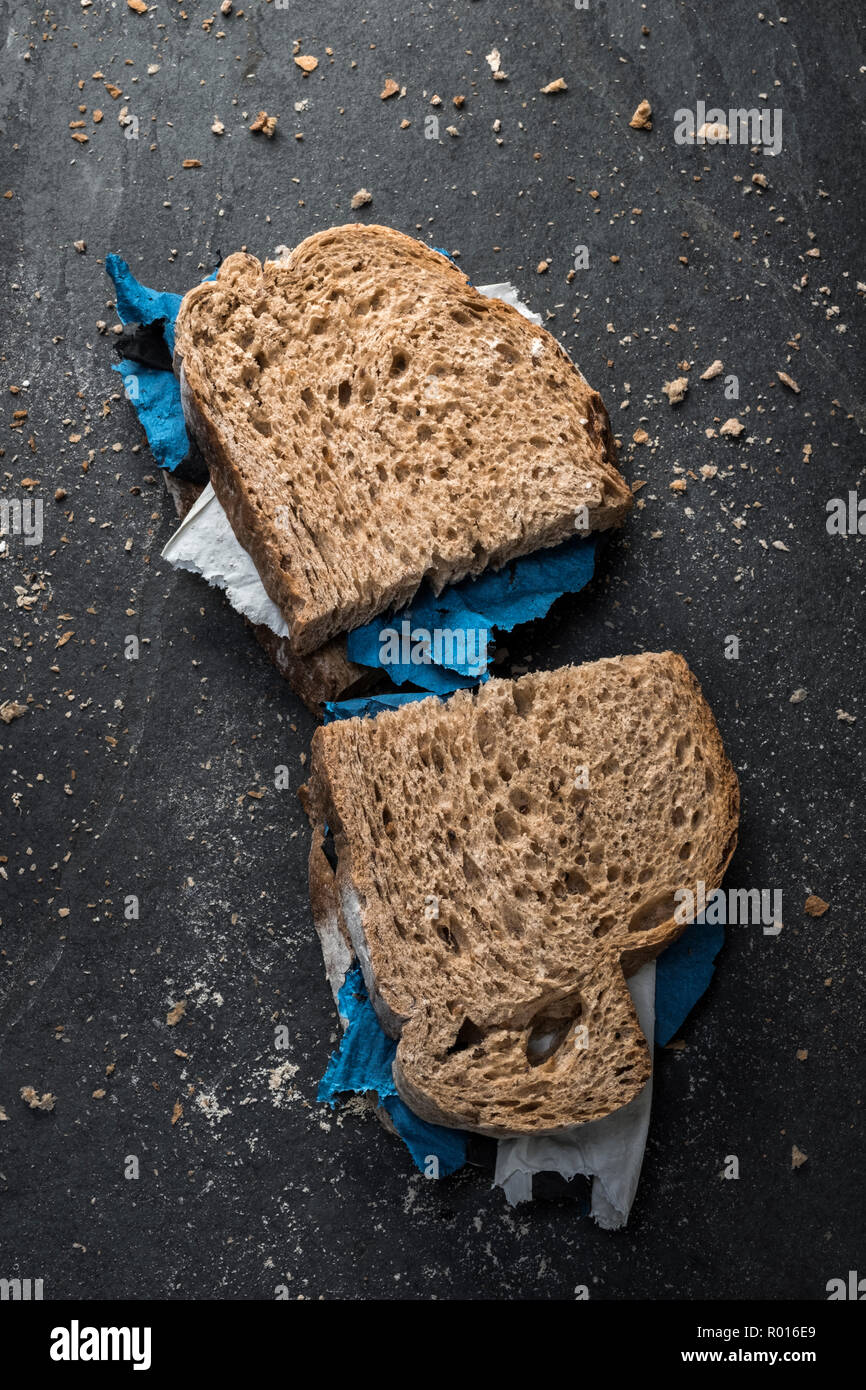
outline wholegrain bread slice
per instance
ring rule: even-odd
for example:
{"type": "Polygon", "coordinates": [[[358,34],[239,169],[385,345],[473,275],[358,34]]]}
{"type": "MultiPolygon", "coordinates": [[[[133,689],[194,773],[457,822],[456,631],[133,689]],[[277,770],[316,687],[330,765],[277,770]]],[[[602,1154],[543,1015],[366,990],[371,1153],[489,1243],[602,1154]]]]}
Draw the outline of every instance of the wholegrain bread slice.
{"type": "Polygon", "coordinates": [[[496,1136],[552,1132],[606,1115],[634,1098],[650,1075],[650,1054],[631,1003],[626,977],[669,945],[685,927],[675,916],[678,889],[717,888],[736,845],[739,786],[700,688],[681,656],[663,653],[609,659],[458,692],[446,704],[430,698],[368,720],[351,719],[316,730],[305,802],[313,828],[310,881],[314,919],[330,958],[355,953],[383,1029],[400,1040],[392,1072],[401,1098],[424,1120],[496,1136]],[[336,870],[325,853],[325,835],[332,834],[336,870]]]}
{"type": "Polygon", "coordinates": [[[576,528],[603,529],[621,523],[632,503],[631,493],[615,466],[615,447],[605,407],[553,337],[510,306],[479,294],[444,255],[389,228],[349,225],[313,235],[278,264],[235,253],[224,262],[216,280],[199,285],[185,295],[176,324],[176,363],[188,425],[208,464],[215,490],[241,543],[252,557],[266,590],[288,622],[292,650],[302,656],[391,607],[407,603],[426,579],[438,594],[446,585],[572,536],[576,528]]]}

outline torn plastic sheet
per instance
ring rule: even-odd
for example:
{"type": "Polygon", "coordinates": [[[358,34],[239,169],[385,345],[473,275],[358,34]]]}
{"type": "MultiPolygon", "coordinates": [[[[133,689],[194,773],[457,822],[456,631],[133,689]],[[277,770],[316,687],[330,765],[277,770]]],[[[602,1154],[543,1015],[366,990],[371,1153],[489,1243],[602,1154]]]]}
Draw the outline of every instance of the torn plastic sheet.
{"type": "Polygon", "coordinates": [[[413,600],[410,606],[389,617],[381,617],[347,634],[347,657],[358,664],[383,670],[397,686],[410,683],[441,695],[488,679],[492,654],[486,649],[495,631],[507,632],[519,625],[545,616],[555,601],[564,594],[578,592],[593,578],[596,538],[579,536],[552,548],[518,558],[497,571],[490,571],[452,585],[436,598],[428,588],[413,600]]]}
{"type": "MultiPolygon", "coordinates": [[[[185,425],[178,382],[172,370],[147,366],[126,357],[112,368],[123,376],[125,393],[133,405],[146,434],[151,451],[157,464],[173,473],[190,453],[190,444],[185,425]]],[[[123,324],[155,325],[160,322],[168,353],[173,355],[175,322],[182,299],[182,295],[150,289],[137,280],[126,261],[113,252],[106,256],[106,269],[114,284],[118,316],[123,324]]],[[[207,279],[214,279],[214,271],[207,279]]]]}
{"type": "Polygon", "coordinates": [[[463,1132],[427,1123],[414,1114],[399,1098],[392,1076],[392,1065],[398,1044],[384,1033],[369,999],[360,969],[356,963],[349,972],[339,993],[339,1013],[347,1022],[339,1048],[332,1056],[319,1087],[317,1099],[334,1107],[341,1094],[375,1092],[420,1171],[429,1177],[447,1176],[461,1168],[466,1161],[467,1137],[463,1132]]]}

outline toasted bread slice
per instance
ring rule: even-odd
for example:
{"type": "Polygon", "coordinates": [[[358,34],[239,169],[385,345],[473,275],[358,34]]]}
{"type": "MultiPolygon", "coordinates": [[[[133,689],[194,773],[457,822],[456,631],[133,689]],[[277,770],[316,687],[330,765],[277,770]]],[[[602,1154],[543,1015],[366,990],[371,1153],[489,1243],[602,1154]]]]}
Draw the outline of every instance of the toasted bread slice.
{"type": "Polygon", "coordinates": [[[367,720],[340,721],[315,731],[306,804],[313,828],[310,874],[314,916],[323,941],[351,943],[384,1030],[399,1040],[393,1074],[401,1097],[422,1119],[496,1136],[552,1132],[603,1116],[632,1100],[650,1076],[650,1057],[630,997],[625,977],[668,946],[685,927],[675,916],[677,889],[717,888],[735,847],[739,799],[737,780],[699,686],[681,656],[665,652],[603,660],[458,692],[446,704],[431,698],[367,720]],[[326,827],[334,836],[337,870],[332,869],[323,848],[326,827]]]}
{"type": "Polygon", "coordinates": [[[614,466],[615,448],[605,407],[552,336],[505,303],[482,296],[442,254],[389,228],[348,225],[311,236],[283,262],[260,262],[245,253],[228,257],[215,280],[195,286],[183,300],[176,326],[176,362],[189,427],[210,468],[212,482],[237,537],[253,558],[266,590],[289,624],[291,648],[300,656],[412,597],[426,579],[438,594],[446,585],[575,535],[575,525],[592,530],[620,524],[632,503],[631,492],[614,466]]]}

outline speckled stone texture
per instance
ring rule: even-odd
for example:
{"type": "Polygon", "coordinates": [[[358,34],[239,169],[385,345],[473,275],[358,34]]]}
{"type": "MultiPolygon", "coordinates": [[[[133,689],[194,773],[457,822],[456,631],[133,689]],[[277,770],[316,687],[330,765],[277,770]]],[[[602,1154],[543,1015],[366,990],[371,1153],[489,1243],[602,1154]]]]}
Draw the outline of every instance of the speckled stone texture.
{"type": "Polygon", "coordinates": [[[862,536],[827,534],[826,503],[864,486],[858,331],[864,204],[855,86],[863,59],[858,7],[793,0],[759,19],[757,4],[500,2],[250,5],[210,21],[210,7],[55,6],[5,0],[2,17],[3,362],[0,500],[43,499],[43,544],[12,536],[3,562],[3,697],[28,707],[0,731],[4,767],[0,994],[0,1277],[44,1278],[45,1296],[271,1299],[279,1284],[306,1298],[570,1298],[584,1284],[593,1298],[825,1298],[827,1281],[862,1266],[862,1067],[862,536]],[[158,560],[175,519],[111,363],[115,317],[102,258],[115,248],[147,284],[180,292],[241,246],[260,257],[350,217],[392,225],[452,251],[477,284],[511,278],[603,396],[623,445],[620,469],[642,488],[625,530],[607,545],[590,589],[560,602],[546,624],[511,636],[501,673],[666,646],[683,654],[703,685],[742,785],[741,840],[727,884],[783,891],[783,931],[733,927],[711,988],[681,1033],[683,1048],[659,1052],[649,1148],[629,1228],[610,1235],[577,1218],[575,1194],[549,1181],[535,1205],[512,1212],[490,1185],[489,1153],[446,1184],[426,1181],[371,1115],[326,1112],[314,1094],[338,1029],[306,898],[307,829],[296,797],[313,723],[219,594],[158,560]],[[676,111],[697,105],[781,109],[782,152],[675,143],[676,111]],[[261,109],[279,118],[273,139],[247,131],[261,109]],[[628,127],[641,99],[652,103],[652,131],[628,127]],[[55,1096],[54,1109],[30,1109],[20,1090],[55,1096]],[[293,59],[293,40],[319,64],[307,77],[293,59]],[[678,406],[661,389],[683,376],[690,385],[678,406]],[[831,904],[820,918],[803,913],[809,893],[831,904]],[[497,47],[507,81],[495,81],[485,56],[497,47]],[[739,1179],[721,1177],[729,1154],[739,1158],[739,1179]],[[379,98],[389,76],[407,93],[379,98]]]}

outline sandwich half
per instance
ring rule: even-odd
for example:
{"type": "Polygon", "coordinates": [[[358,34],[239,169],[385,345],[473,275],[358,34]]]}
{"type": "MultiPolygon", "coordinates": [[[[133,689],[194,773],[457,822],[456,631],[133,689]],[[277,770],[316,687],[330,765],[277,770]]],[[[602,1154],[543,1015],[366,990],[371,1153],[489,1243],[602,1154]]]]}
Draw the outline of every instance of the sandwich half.
{"type": "Polygon", "coordinates": [[[371,718],[335,722],[315,731],[304,802],[311,822],[310,889],[314,917],[328,964],[341,972],[356,958],[383,1030],[399,1041],[392,1074],[401,1099],[423,1120],[498,1137],[551,1133],[604,1116],[633,1100],[651,1075],[650,1049],[640,1030],[625,978],[672,943],[685,928],[678,891],[718,888],[736,844],[739,804],[737,779],[699,685],[680,656],[667,652],[609,659],[508,680],[492,680],[474,692],[460,691],[444,703],[432,697],[371,718]]]}
{"type": "Polygon", "coordinates": [[[632,503],[631,492],[615,467],[615,445],[604,405],[554,338],[506,303],[480,294],[444,255],[392,229],[351,224],[313,235],[281,262],[261,262],[244,253],[228,256],[215,279],[196,286],[183,299],[175,329],[175,361],[189,431],[204,456],[218,500],[289,629],[280,651],[285,675],[303,682],[302,660],[322,654],[307,683],[318,691],[360,675],[345,656],[345,634],[386,611],[406,605],[425,583],[438,595],[446,586],[569,538],[621,524],[632,503]]]}

